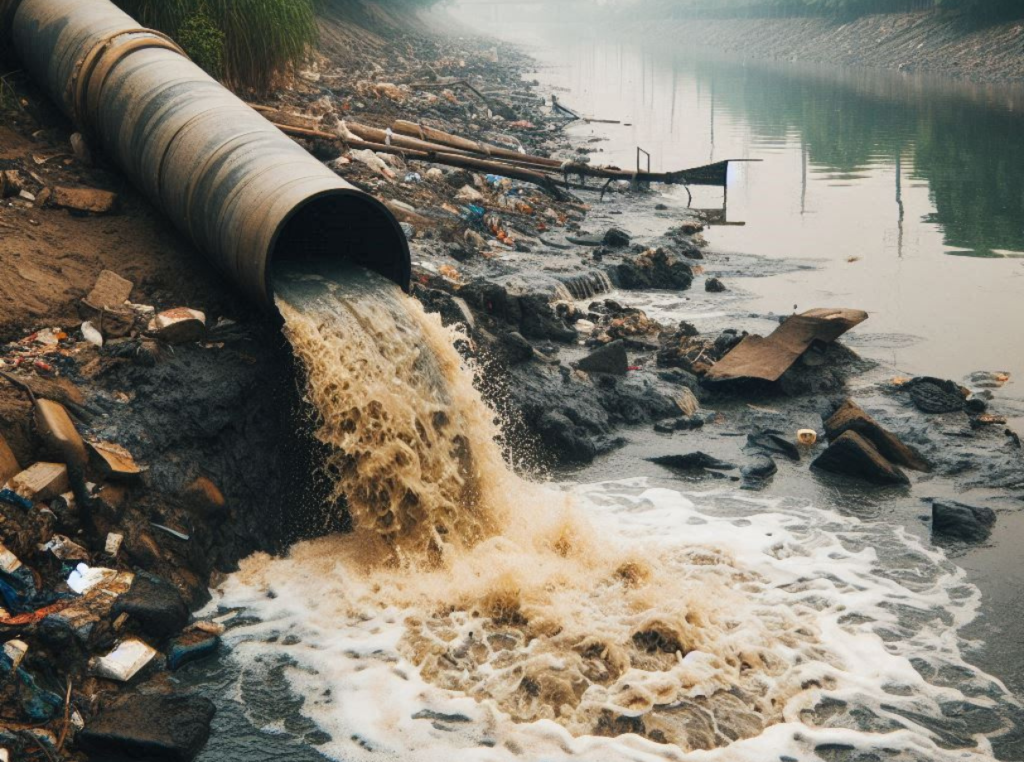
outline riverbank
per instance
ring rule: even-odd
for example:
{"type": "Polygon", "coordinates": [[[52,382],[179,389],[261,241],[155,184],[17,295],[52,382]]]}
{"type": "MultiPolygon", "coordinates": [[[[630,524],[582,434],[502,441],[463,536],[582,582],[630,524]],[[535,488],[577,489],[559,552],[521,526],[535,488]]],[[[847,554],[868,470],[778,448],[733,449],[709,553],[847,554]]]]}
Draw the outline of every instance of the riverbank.
{"type": "Polygon", "coordinates": [[[985,83],[1014,83],[1024,81],[1024,21],[977,25],[955,14],[920,12],[871,15],[848,21],[816,17],[709,19],[694,19],[682,21],[635,22],[632,26],[636,34],[654,41],[661,39],[690,40],[690,46],[745,58],[874,68],[958,78],[985,83]]]}

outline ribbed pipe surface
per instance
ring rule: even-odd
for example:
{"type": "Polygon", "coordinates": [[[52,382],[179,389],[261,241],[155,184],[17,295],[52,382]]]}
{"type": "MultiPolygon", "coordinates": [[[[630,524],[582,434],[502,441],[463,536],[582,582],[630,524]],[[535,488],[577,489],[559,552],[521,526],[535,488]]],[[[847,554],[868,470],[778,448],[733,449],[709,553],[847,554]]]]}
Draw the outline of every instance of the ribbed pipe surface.
{"type": "Polygon", "coordinates": [[[172,41],[159,33],[146,29],[106,0],[7,0],[7,14],[0,0],[0,19],[9,18],[12,43],[25,68],[70,118],[104,150],[151,200],[245,293],[265,306],[273,305],[267,268],[273,258],[346,258],[380,273],[407,289],[411,275],[408,244],[398,222],[381,202],[347,184],[188,59],[172,41]]]}

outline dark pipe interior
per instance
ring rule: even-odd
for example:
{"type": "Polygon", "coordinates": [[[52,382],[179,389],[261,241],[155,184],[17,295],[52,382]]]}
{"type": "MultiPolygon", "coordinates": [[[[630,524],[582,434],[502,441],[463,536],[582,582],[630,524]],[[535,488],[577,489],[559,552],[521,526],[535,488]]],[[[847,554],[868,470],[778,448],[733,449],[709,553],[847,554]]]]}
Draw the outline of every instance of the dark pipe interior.
{"type": "Polygon", "coordinates": [[[376,200],[355,192],[342,191],[319,197],[307,203],[285,223],[278,237],[270,261],[295,260],[312,260],[330,257],[346,259],[383,275],[408,292],[410,285],[411,269],[408,246],[404,232],[390,212],[376,200]]]}

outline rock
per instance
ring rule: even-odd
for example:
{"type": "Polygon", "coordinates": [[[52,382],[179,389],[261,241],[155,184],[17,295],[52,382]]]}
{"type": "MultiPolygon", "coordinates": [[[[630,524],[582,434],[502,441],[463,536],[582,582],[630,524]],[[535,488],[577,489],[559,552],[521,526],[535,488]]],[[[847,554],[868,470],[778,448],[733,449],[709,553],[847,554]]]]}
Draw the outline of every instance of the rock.
{"type": "Polygon", "coordinates": [[[90,167],[93,162],[91,150],[84,136],[78,132],[74,132],[70,138],[70,142],[74,156],[80,162],[90,167]]]}
{"type": "Polygon", "coordinates": [[[117,206],[118,198],[117,194],[107,191],[90,188],[71,188],[58,186],[53,188],[50,201],[53,205],[75,211],[99,214],[105,214],[114,210],[117,206]]]}
{"type": "Polygon", "coordinates": [[[660,433],[671,434],[676,430],[675,427],[676,419],[667,419],[663,421],[656,422],[653,427],[655,432],[660,433]]]}
{"type": "Polygon", "coordinates": [[[37,433],[43,441],[48,454],[59,456],[70,467],[80,469],[84,468],[88,460],[85,444],[65,408],[59,403],[52,400],[38,398],[34,405],[34,416],[37,433]]]}
{"type": "Polygon", "coordinates": [[[612,273],[621,288],[628,290],[664,289],[669,290],[686,290],[691,286],[693,278],[692,267],[668,254],[665,249],[660,248],[642,254],[633,260],[628,260],[618,265],[612,273]]]}
{"type": "Polygon", "coordinates": [[[720,279],[712,277],[713,278],[707,278],[705,282],[705,289],[707,292],[716,293],[724,292],[728,289],[720,279]]]}
{"type": "Polygon", "coordinates": [[[603,244],[612,248],[624,248],[629,246],[631,242],[631,237],[629,233],[619,228],[611,227],[605,234],[602,240],[603,244]]]}
{"type": "Polygon", "coordinates": [[[545,445],[557,453],[561,462],[569,464],[583,464],[592,462],[597,453],[597,447],[587,434],[586,429],[573,423],[569,418],[562,413],[554,411],[547,411],[538,422],[537,431],[545,445]]]}
{"type": "Polygon", "coordinates": [[[120,310],[124,308],[125,302],[129,300],[134,286],[133,283],[108,270],[102,270],[91,291],[83,301],[88,306],[98,313],[107,310],[120,310]]]}
{"type": "Polygon", "coordinates": [[[518,332],[513,331],[501,335],[501,346],[507,361],[511,364],[521,363],[531,359],[534,355],[534,350],[529,341],[518,332]]]}
{"type": "Polygon", "coordinates": [[[133,694],[125,697],[116,704],[100,711],[76,737],[76,744],[97,759],[106,759],[118,756],[155,761],[188,762],[196,757],[208,739],[215,708],[212,702],[204,697],[154,694],[133,694]]]}
{"type": "Polygon", "coordinates": [[[812,463],[812,467],[833,473],[856,477],[879,485],[902,485],[909,484],[909,479],[900,469],[889,462],[872,443],[853,430],[848,430],[837,437],[824,452],[812,463]]]}
{"type": "Polygon", "coordinates": [[[69,490],[69,480],[67,466],[59,463],[39,462],[15,476],[10,481],[11,488],[19,495],[34,502],[46,502],[53,499],[69,490]]]}
{"type": "Polygon", "coordinates": [[[90,461],[93,467],[106,479],[117,481],[133,482],[138,480],[143,472],[142,468],[136,464],[130,453],[122,447],[113,443],[105,442],[90,442],[88,445],[90,461]]]}
{"type": "Polygon", "coordinates": [[[967,412],[971,414],[982,414],[986,412],[988,408],[988,404],[985,399],[977,396],[973,396],[965,401],[964,407],[967,412]]]}
{"type": "Polygon", "coordinates": [[[912,380],[908,386],[911,399],[914,405],[923,412],[933,414],[959,412],[964,409],[965,397],[960,387],[955,382],[925,377],[912,380]]]}
{"type": "Polygon", "coordinates": [[[588,373],[604,373],[616,375],[626,375],[628,371],[628,358],[624,342],[620,340],[616,340],[597,349],[575,364],[578,369],[588,373]]]}
{"type": "Polygon", "coordinates": [[[758,456],[741,469],[741,473],[745,480],[764,480],[777,473],[778,469],[776,464],[773,459],[767,456],[758,456]]]}
{"type": "Polygon", "coordinates": [[[951,501],[942,501],[934,500],[932,504],[932,532],[945,537],[970,542],[982,542],[988,539],[992,527],[996,521],[996,514],[990,508],[973,506],[951,501]]]}
{"type": "Polygon", "coordinates": [[[693,415],[680,417],[675,420],[675,430],[693,430],[703,428],[706,420],[701,415],[695,414],[693,415]]]}
{"type": "Polygon", "coordinates": [[[158,639],[162,639],[178,632],[187,624],[190,616],[189,609],[179,592],[170,582],[149,573],[139,573],[127,593],[121,596],[113,607],[114,616],[126,613],[137,622],[146,634],[158,639]]]}
{"type": "Polygon", "coordinates": [[[854,431],[871,442],[884,457],[893,463],[912,469],[926,472],[931,470],[930,464],[913,448],[905,444],[893,434],[879,425],[873,418],[851,400],[846,400],[843,404],[825,423],[825,431],[829,440],[833,441],[847,431],[854,431]]]}
{"type": "Polygon", "coordinates": [[[185,665],[209,656],[216,652],[220,642],[220,638],[218,634],[197,627],[193,627],[172,641],[168,654],[168,667],[172,670],[176,670],[185,665]]]}
{"type": "Polygon", "coordinates": [[[800,451],[796,445],[776,430],[767,430],[763,432],[748,435],[747,440],[748,446],[763,449],[780,454],[796,462],[800,460],[800,451]]]}
{"type": "Polygon", "coordinates": [[[13,477],[22,471],[21,466],[2,433],[0,433],[0,489],[13,477]]]}
{"type": "Polygon", "coordinates": [[[156,338],[169,344],[181,344],[199,341],[206,337],[206,316],[202,311],[186,308],[175,308],[157,314],[150,322],[147,331],[156,338]]]}
{"type": "Polygon", "coordinates": [[[720,460],[700,451],[679,455],[662,456],[647,459],[651,462],[671,469],[688,471],[701,470],[733,470],[737,467],[733,464],[720,460]]]}

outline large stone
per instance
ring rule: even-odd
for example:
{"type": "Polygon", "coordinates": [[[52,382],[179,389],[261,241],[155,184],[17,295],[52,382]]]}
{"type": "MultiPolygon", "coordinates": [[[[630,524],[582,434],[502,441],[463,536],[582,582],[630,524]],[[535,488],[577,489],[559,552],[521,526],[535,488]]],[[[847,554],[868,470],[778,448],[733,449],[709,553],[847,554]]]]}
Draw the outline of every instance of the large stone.
{"type": "Polygon", "coordinates": [[[853,431],[870,441],[881,454],[892,463],[919,471],[931,471],[930,464],[916,451],[880,425],[852,400],[846,400],[843,404],[825,423],[825,431],[829,440],[833,441],[847,431],[853,431]]]}
{"type": "Polygon", "coordinates": [[[982,542],[988,539],[992,527],[996,521],[996,514],[989,508],[968,505],[952,501],[936,501],[932,502],[932,528],[933,534],[969,542],[982,542]]]}
{"type": "Polygon", "coordinates": [[[626,375],[628,371],[628,358],[624,342],[620,340],[616,340],[598,348],[577,363],[577,368],[588,373],[601,373],[617,375],[626,375]]]}
{"type": "Polygon", "coordinates": [[[625,231],[619,228],[611,227],[605,234],[603,238],[603,243],[612,248],[624,248],[630,245],[631,241],[631,236],[625,231]]]}
{"type": "Polygon", "coordinates": [[[670,254],[662,248],[641,254],[633,260],[627,260],[618,265],[612,273],[617,281],[617,285],[623,289],[632,290],[665,289],[670,290],[685,290],[691,287],[694,272],[691,267],[670,254]]]}
{"type": "Polygon", "coordinates": [[[191,762],[209,739],[210,725],[216,710],[213,703],[206,698],[195,696],[134,694],[125,697],[116,704],[101,711],[76,737],[76,745],[97,760],[124,758],[176,762],[191,762]]]}
{"type": "Polygon", "coordinates": [[[188,607],[177,589],[169,582],[157,576],[141,572],[136,577],[129,591],[119,598],[113,609],[114,617],[126,613],[137,622],[145,633],[157,639],[162,639],[177,633],[187,624],[190,616],[188,607]]]}
{"type": "Polygon", "coordinates": [[[914,379],[909,386],[911,399],[915,406],[923,412],[933,414],[957,412],[964,410],[965,400],[964,390],[955,382],[927,377],[914,379]]]}
{"type": "Polygon", "coordinates": [[[888,461],[871,442],[853,430],[843,433],[832,442],[826,451],[812,463],[812,467],[833,473],[845,475],[865,480],[879,485],[900,485],[909,484],[909,479],[899,468],[888,461]]]}

